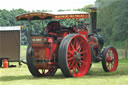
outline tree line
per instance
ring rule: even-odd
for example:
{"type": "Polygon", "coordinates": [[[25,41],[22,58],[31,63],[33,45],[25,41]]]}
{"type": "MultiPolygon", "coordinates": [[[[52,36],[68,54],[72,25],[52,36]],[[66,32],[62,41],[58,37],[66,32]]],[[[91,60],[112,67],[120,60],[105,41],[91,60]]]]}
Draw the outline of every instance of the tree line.
{"type": "Polygon", "coordinates": [[[101,33],[104,38],[104,39],[107,43],[116,42],[122,42],[123,45],[125,41],[128,40],[128,7],[127,3],[128,5],[128,0],[97,0],[96,3],[96,4],[98,8],[98,21],[97,23],[98,27],[99,27],[103,30],[102,31],[101,33]]]}
{"type": "MultiPolygon", "coordinates": [[[[101,30],[100,34],[102,35],[106,43],[110,44],[112,42],[123,42],[127,40],[128,40],[128,8],[128,0],[97,0],[96,3],[97,9],[98,7],[97,28],[100,28],[101,30]]],[[[26,29],[31,25],[29,23],[25,21],[26,22],[20,21],[16,21],[16,16],[22,14],[30,12],[23,9],[13,9],[9,11],[5,9],[2,10],[0,10],[0,26],[12,26],[23,25],[25,30],[26,29]]],[[[42,22],[41,21],[37,21],[31,22],[32,26],[31,27],[33,33],[37,33],[41,32],[46,25],[47,25],[48,21],[47,20],[42,22]]],[[[25,31],[23,31],[21,35],[22,42],[20,43],[23,44],[27,44],[27,36],[25,31]]],[[[93,5],[89,5],[82,8],[76,9],[73,10],[76,11],[85,11],[89,12],[89,9],[87,9],[93,5]]],[[[72,25],[65,20],[61,23],[65,25],[66,26],[68,26],[72,25]]],[[[45,12],[50,11],[52,10],[36,10],[39,12],[45,12]]],[[[69,22],[74,23],[76,23],[72,20],[69,22]]],[[[61,9],[57,11],[65,11],[61,9]]],[[[71,9],[67,9],[69,10],[65,10],[68,11],[71,9]]]]}

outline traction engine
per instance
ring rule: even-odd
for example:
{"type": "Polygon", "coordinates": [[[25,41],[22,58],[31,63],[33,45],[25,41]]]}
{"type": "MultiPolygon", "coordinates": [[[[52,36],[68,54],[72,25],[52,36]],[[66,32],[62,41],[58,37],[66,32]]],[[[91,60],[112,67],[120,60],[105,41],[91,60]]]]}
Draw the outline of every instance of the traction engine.
{"type": "Polygon", "coordinates": [[[27,56],[26,54],[27,61],[27,65],[30,72],[34,77],[51,76],[53,76],[56,72],[59,67],[65,77],[81,77],[85,75],[89,70],[91,68],[92,62],[102,62],[102,65],[105,72],[112,72],[116,70],[118,65],[118,55],[116,50],[114,47],[110,46],[107,47],[102,51],[104,43],[103,39],[97,32],[101,30],[97,29],[96,28],[96,8],[90,8],[90,15],[88,13],[83,13],[65,14],[61,14],[41,13],[29,13],[18,16],[17,15],[17,20],[35,20],[54,19],[71,19],[75,18],[76,19],[83,18],[87,18],[90,16],[91,22],[91,34],[88,34],[88,30],[84,28],[82,29],[77,29],[74,27],[61,27],[57,21],[54,21],[50,22],[44,32],[38,35],[32,35],[28,34],[29,41],[29,45],[27,49],[27,56]]]}

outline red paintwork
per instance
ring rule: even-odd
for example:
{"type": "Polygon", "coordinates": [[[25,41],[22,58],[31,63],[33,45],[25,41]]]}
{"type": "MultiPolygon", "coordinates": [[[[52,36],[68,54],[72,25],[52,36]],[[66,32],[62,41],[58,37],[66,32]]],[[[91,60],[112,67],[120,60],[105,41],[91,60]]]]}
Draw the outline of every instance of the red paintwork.
{"type": "MultiPolygon", "coordinates": [[[[44,36],[48,31],[47,37],[42,36],[32,36],[31,39],[32,48],[34,53],[34,56],[32,56],[35,60],[34,64],[37,69],[42,71],[42,75],[48,75],[53,72],[58,68],[59,68],[58,61],[60,57],[58,56],[58,52],[61,53],[60,56],[62,55],[62,52],[60,52],[59,51],[59,46],[61,50],[62,51],[63,44],[68,44],[65,51],[66,55],[66,60],[64,60],[66,63],[66,67],[71,75],[75,77],[81,77],[85,75],[88,71],[90,67],[91,61],[91,53],[94,54],[93,56],[96,60],[98,56],[99,61],[101,61],[102,57],[99,52],[100,52],[102,48],[104,43],[102,39],[102,37],[98,36],[96,32],[93,32],[94,31],[96,31],[96,27],[95,23],[96,25],[95,19],[96,21],[96,10],[95,8],[91,8],[90,13],[91,11],[90,15],[92,19],[92,33],[93,31],[92,35],[88,35],[88,30],[86,29],[87,27],[83,25],[76,29],[75,27],[64,27],[63,29],[58,21],[52,21],[49,23],[48,24],[44,31],[45,31],[44,36]],[[65,40],[61,45],[60,44],[62,40],[65,40]],[[70,41],[66,41],[67,38],[70,41]],[[69,34],[74,34],[70,36],[69,34]]],[[[89,18],[89,14],[85,12],[81,13],[60,13],[56,14],[52,13],[53,14],[49,13],[35,12],[37,13],[27,13],[16,17],[17,20],[35,20],[54,19],[72,19],[89,18]]],[[[118,63],[118,56],[116,51],[114,48],[110,48],[106,54],[106,65],[108,68],[109,72],[112,72],[116,70],[118,63]],[[114,58],[114,63],[112,63],[112,58],[114,58]],[[111,50],[111,54],[110,52],[111,50]]],[[[62,67],[60,66],[62,69],[63,67],[62,65],[62,67]]]]}
{"type": "Polygon", "coordinates": [[[88,40],[88,31],[84,30],[82,30],[77,33],[84,35],[88,40]]]}
{"type": "Polygon", "coordinates": [[[53,38],[51,37],[47,37],[47,42],[49,43],[53,43],[53,38]]]}
{"type": "Polygon", "coordinates": [[[57,35],[57,33],[49,32],[48,35],[58,36],[57,35]]]}
{"type": "MultiPolygon", "coordinates": [[[[49,59],[56,59],[58,57],[58,48],[59,48],[59,45],[62,39],[63,40],[63,38],[69,34],[74,32],[69,31],[68,33],[66,30],[65,32],[62,32],[58,34],[57,33],[49,32],[48,35],[52,35],[57,37],[57,40],[58,42],[57,43],[53,43],[54,41],[53,37],[42,37],[42,36],[39,37],[39,36],[33,36],[31,40],[32,41],[32,47],[34,49],[34,56],[37,60],[42,60],[43,59],[49,60],[49,59]],[[35,41],[32,41],[32,39],[42,39],[42,41],[37,41],[35,40],[35,41]],[[43,43],[46,42],[46,44],[43,43]],[[43,40],[46,39],[45,41],[43,40]]],[[[89,57],[91,53],[88,52],[88,50],[90,50],[90,47],[88,47],[89,45],[92,45],[98,42],[97,41],[95,37],[91,37],[89,38],[90,41],[89,41],[89,43],[86,43],[86,42],[88,42],[88,31],[86,30],[81,29],[81,30],[76,30],[75,28],[72,28],[75,29],[75,32],[81,34],[82,36],[79,37],[79,38],[76,37],[76,40],[81,39],[81,40],[78,41],[84,41],[85,43],[82,44],[80,45],[81,46],[81,49],[86,49],[86,53],[84,54],[85,55],[85,60],[86,60],[86,58],[89,58],[89,59],[87,59],[88,60],[88,62],[83,60],[82,62],[85,62],[85,63],[87,62],[88,63],[90,62],[90,58],[89,57]],[[80,37],[83,37],[83,39],[80,38],[80,37]],[[87,53],[88,55],[85,55],[87,53]],[[90,44],[88,45],[88,44],[90,44]],[[87,45],[87,46],[86,45],[87,45]],[[88,57],[87,56],[88,56],[88,57]]],[[[40,64],[37,63],[37,64],[35,64],[36,68],[40,69],[40,68],[44,69],[45,68],[46,69],[47,68],[48,69],[49,68],[48,65],[58,65],[58,63],[55,61],[54,62],[49,62],[44,64],[44,63],[40,63],[40,64]]],[[[80,77],[80,76],[83,76],[82,74],[80,75],[81,71],[80,72],[77,72],[78,74],[73,74],[75,77],[80,77]]],[[[88,66],[85,70],[84,76],[87,73],[89,65],[87,65],[88,66]]],[[[80,50],[79,50],[79,53],[82,53],[82,52],[80,52],[80,50]]],[[[80,67],[81,70],[83,67],[80,67]]],[[[76,50],[72,51],[73,52],[76,50]]],[[[72,69],[69,69],[72,70],[72,69]]],[[[99,47],[97,46],[97,47],[99,47]]],[[[73,61],[72,61],[73,62],[73,61]]]]}
{"type": "Polygon", "coordinates": [[[69,43],[67,53],[67,64],[71,74],[75,77],[81,77],[85,75],[88,71],[90,66],[91,61],[91,57],[90,48],[88,44],[88,42],[86,38],[86,37],[80,35],[76,35],[76,37],[75,35],[69,43]],[[79,55],[77,56],[75,56],[74,53],[76,53],[76,55],[79,55]],[[78,56],[80,57],[78,59],[78,56]],[[80,58],[80,61],[79,59],[80,58]]]}

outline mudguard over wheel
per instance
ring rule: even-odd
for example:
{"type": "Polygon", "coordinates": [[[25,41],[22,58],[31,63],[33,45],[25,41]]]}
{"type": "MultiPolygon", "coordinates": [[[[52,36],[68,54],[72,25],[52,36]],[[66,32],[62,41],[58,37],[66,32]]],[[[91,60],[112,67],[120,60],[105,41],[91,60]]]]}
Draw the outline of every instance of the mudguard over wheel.
{"type": "Polygon", "coordinates": [[[88,71],[91,63],[91,58],[90,47],[89,47],[87,39],[81,35],[77,34],[70,34],[66,36],[61,42],[59,49],[59,58],[58,56],[59,65],[61,69],[62,73],[63,71],[64,76],[69,77],[81,77],[85,75],[88,71]]]}
{"type": "Polygon", "coordinates": [[[38,77],[47,76],[53,76],[56,72],[57,68],[53,68],[55,67],[48,69],[40,69],[36,68],[36,66],[34,64],[34,54],[33,50],[31,46],[28,46],[27,53],[27,65],[30,72],[34,77],[38,77]]]}
{"type": "Polygon", "coordinates": [[[103,52],[102,63],[103,68],[105,72],[112,72],[116,70],[118,65],[118,55],[116,49],[113,47],[109,46],[105,48],[103,52]]]}

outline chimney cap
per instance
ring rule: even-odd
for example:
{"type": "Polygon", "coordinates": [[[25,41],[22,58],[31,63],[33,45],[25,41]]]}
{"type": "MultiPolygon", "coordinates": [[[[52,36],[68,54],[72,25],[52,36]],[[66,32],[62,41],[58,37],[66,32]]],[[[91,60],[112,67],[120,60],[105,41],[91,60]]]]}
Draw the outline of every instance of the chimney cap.
{"type": "Polygon", "coordinates": [[[92,7],[88,9],[90,9],[90,12],[96,12],[97,8],[96,7],[92,7]]]}

